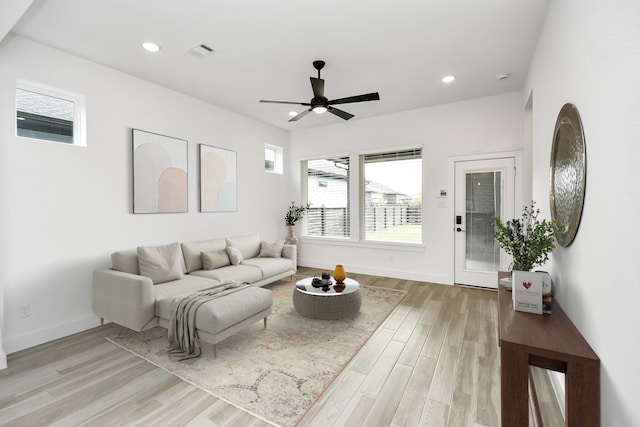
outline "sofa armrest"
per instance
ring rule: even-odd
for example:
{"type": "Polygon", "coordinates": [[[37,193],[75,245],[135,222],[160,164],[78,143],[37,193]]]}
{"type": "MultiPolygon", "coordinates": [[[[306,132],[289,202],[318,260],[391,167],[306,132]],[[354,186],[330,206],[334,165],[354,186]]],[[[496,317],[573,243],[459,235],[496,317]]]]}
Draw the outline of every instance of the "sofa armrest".
{"type": "Polygon", "coordinates": [[[293,262],[294,269],[298,270],[297,269],[297,246],[295,245],[289,245],[285,244],[282,251],[282,257],[285,258],[291,259],[293,262]]]}
{"type": "Polygon", "coordinates": [[[98,316],[136,331],[143,331],[156,316],[155,293],[152,280],[148,277],[112,270],[94,270],[93,279],[93,311],[98,316]]]}

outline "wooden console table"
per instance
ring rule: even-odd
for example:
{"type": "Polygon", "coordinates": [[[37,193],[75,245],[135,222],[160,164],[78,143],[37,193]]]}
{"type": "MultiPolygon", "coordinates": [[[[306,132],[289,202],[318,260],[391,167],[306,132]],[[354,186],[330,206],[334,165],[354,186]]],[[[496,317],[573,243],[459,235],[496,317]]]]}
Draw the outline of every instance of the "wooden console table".
{"type": "MultiPolygon", "coordinates": [[[[517,311],[513,309],[511,292],[507,291],[503,285],[499,285],[499,339],[501,363],[501,416],[502,426],[529,426],[529,391],[529,365],[565,373],[565,425],[582,427],[593,426],[600,426],[600,360],[556,301],[553,302],[553,315],[539,315],[517,311]]],[[[506,273],[500,272],[499,278],[505,277],[506,273]]]]}

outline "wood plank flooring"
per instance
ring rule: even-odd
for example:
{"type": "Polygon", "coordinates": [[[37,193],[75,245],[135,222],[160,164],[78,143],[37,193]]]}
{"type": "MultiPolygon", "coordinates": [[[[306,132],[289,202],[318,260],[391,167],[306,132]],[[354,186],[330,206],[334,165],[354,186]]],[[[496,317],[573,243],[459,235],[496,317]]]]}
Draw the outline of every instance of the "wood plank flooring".
{"type": "Polygon", "coordinates": [[[499,426],[499,363],[497,343],[497,294],[492,291],[448,286],[394,279],[354,275],[362,284],[408,290],[408,296],[302,420],[299,426],[334,425],[359,426],[499,426]]]}
{"type": "MultiPolygon", "coordinates": [[[[355,274],[351,274],[360,284],[407,290],[409,295],[380,328],[302,419],[299,426],[498,426],[500,413],[499,356],[497,337],[497,295],[494,291],[449,286],[355,274]]],[[[0,372],[0,425],[24,426],[45,425],[63,426],[92,425],[250,426],[265,426],[269,424],[187,383],[106,341],[103,337],[114,331],[114,325],[107,325],[9,355],[8,368],[0,372]]],[[[314,269],[299,268],[298,276],[308,276],[314,269]]]]}

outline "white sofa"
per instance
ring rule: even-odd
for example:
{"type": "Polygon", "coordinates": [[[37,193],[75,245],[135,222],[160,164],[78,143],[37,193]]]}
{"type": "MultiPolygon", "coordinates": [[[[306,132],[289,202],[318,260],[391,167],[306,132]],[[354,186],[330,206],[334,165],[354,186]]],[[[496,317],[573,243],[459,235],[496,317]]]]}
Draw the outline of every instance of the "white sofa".
{"type": "MultiPolygon", "coordinates": [[[[276,242],[265,242],[257,235],[234,237],[156,247],[140,247],[136,249],[119,251],[112,254],[112,268],[96,270],[93,276],[93,310],[103,323],[105,319],[139,332],[140,338],[144,340],[144,331],[157,326],[168,327],[171,316],[171,302],[176,296],[184,295],[228,281],[250,284],[257,287],[294,275],[297,268],[296,247],[276,242]],[[180,253],[173,264],[161,261],[157,267],[148,264],[146,250],[155,253],[180,253]],[[158,274],[158,270],[169,270],[168,275],[158,274]]],[[[249,324],[264,318],[270,313],[271,299],[270,290],[255,290],[224,298],[226,314],[209,313],[209,317],[224,317],[224,324],[210,325],[204,330],[200,328],[196,316],[196,324],[201,340],[214,344],[227,337],[249,324]],[[270,302],[266,310],[267,297],[270,302]]]]}

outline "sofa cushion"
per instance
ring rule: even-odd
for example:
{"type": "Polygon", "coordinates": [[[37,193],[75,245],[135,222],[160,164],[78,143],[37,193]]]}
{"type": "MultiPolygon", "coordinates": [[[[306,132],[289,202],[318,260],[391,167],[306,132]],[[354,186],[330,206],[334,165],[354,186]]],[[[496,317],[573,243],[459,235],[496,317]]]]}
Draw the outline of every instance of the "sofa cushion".
{"type": "MultiPolygon", "coordinates": [[[[270,290],[262,288],[250,287],[228,294],[221,298],[210,301],[206,303],[196,312],[195,323],[197,327],[211,334],[216,334],[243,321],[260,312],[272,306],[272,295],[270,290]]],[[[187,292],[179,295],[164,298],[158,301],[159,313],[159,317],[169,320],[171,317],[171,303],[174,298],[187,296],[192,292],[187,292]]]]}
{"type": "Polygon", "coordinates": [[[154,284],[158,284],[182,278],[183,274],[181,259],[182,255],[179,243],[152,247],[138,247],[137,250],[140,275],[151,278],[154,284]]]}
{"type": "Polygon", "coordinates": [[[270,277],[292,270],[296,270],[292,260],[287,258],[260,258],[258,257],[243,261],[243,266],[249,266],[259,268],[262,272],[262,277],[265,278],[270,277]]]}
{"type": "Polygon", "coordinates": [[[201,252],[202,264],[204,270],[211,270],[217,268],[223,267],[232,264],[226,250],[225,248],[220,250],[207,252],[201,252]]]}
{"type": "Polygon", "coordinates": [[[200,270],[203,268],[201,254],[203,252],[208,252],[226,249],[226,240],[222,238],[220,239],[208,240],[204,241],[185,243],[181,245],[184,257],[186,268],[186,272],[189,273],[196,270],[200,270]]]}
{"type": "Polygon", "coordinates": [[[170,304],[172,299],[176,296],[183,294],[188,294],[197,291],[209,288],[221,283],[213,278],[208,278],[190,275],[185,275],[182,279],[163,283],[158,285],[154,286],[156,301],[156,315],[165,319],[170,319],[170,304]]]}
{"type": "Polygon", "coordinates": [[[269,257],[278,258],[282,256],[282,252],[284,245],[284,241],[279,241],[273,242],[261,241],[261,248],[258,257],[269,257]]]}
{"type": "Polygon", "coordinates": [[[215,335],[261,312],[270,308],[273,303],[273,299],[271,291],[267,289],[255,287],[249,287],[227,295],[222,298],[213,300],[207,303],[196,313],[195,320],[195,325],[203,325],[197,328],[209,333],[215,335]]]}
{"type": "MultiPolygon", "coordinates": [[[[137,249],[132,249],[130,250],[123,250],[115,252],[111,254],[112,264],[112,269],[118,271],[138,275],[140,275],[138,256],[137,249]]],[[[188,273],[183,259],[181,259],[181,266],[183,273],[188,273]]]]}
{"type": "Polygon", "coordinates": [[[238,266],[244,260],[242,252],[238,248],[230,246],[229,245],[226,249],[228,255],[232,265],[234,266],[238,266]]]}
{"type": "Polygon", "coordinates": [[[210,278],[222,281],[231,281],[241,283],[253,283],[262,280],[263,278],[261,269],[255,266],[246,266],[242,264],[237,266],[227,266],[211,270],[201,270],[190,273],[191,275],[210,278]]]}
{"type": "Polygon", "coordinates": [[[259,255],[261,244],[261,240],[259,234],[244,236],[238,237],[226,238],[227,246],[230,246],[238,248],[242,254],[243,258],[246,259],[255,257],[259,255]]]}

